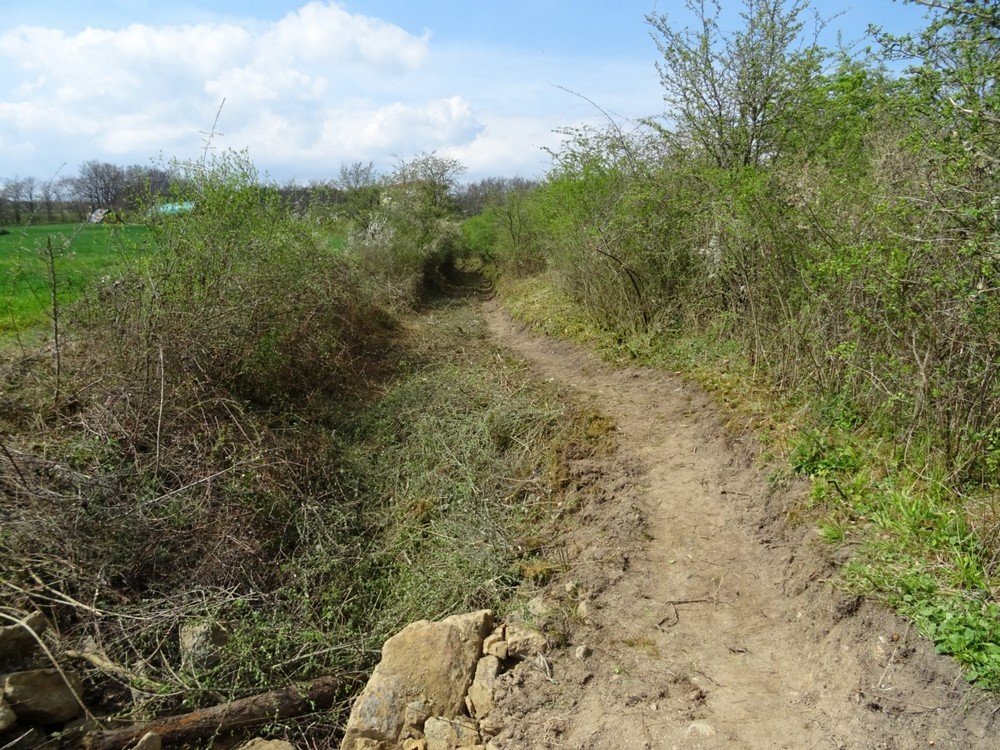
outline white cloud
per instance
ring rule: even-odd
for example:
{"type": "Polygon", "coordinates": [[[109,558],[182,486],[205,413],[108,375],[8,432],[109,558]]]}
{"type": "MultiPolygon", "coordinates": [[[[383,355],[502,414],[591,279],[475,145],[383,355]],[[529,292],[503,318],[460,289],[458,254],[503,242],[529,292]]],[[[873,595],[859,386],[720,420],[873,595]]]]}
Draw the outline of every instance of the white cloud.
{"type": "Polygon", "coordinates": [[[340,1],[311,1],[275,20],[248,19],[169,25],[133,24],[117,29],[87,28],[77,32],[39,26],[20,26],[0,32],[0,175],[25,174],[47,177],[66,161],[70,172],[83,160],[101,159],[119,163],[144,163],[159,155],[182,158],[196,157],[224,99],[216,147],[246,148],[260,167],[278,178],[330,178],[342,162],[374,160],[382,169],[422,151],[436,150],[461,159],[469,168],[469,176],[541,173],[549,161],[541,148],[559,145],[555,128],[595,118],[594,107],[551,84],[577,89],[611,109],[639,106],[645,115],[660,103],[652,67],[506,47],[454,42],[434,45],[428,32],[418,35],[383,20],[348,11],[340,1]]]}
{"type": "Polygon", "coordinates": [[[420,151],[446,148],[453,144],[473,141],[482,128],[466,101],[458,96],[414,105],[395,103],[379,106],[364,100],[353,100],[340,107],[325,108],[311,117],[300,117],[292,113],[260,112],[236,132],[227,132],[225,137],[248,145],[252,154],[267,153],[271,161],[302,175],[320,159],[329,164],[327,176],[335,173],[337,164],[347,161],[372,159],[385,165],[391,162],[394,155],[409,156],[420,151]]]}
{"type": "Polygon", "coordinates": [[[261,58],[266,62],[288,59],[330,64],[361,64],[389,71],[413,68],[423,63],[426,57],[428,36],[417,38],[398,27],[378,19],[351,14],[340,6],[316,2],[311,2],[286,16],[261,36],[261,58]]]}
{"type": "Polygon", "coordinates": [[[473,138],[480,128],[468,103],[461,97],[456,96],[432,101],[420,106],[412,106],[396,103],[381,107],[371,112],[343,112],[340,118],[334,117],[330,123],[339,129],[333,132],[327,131],[334,141],[344,143],[350,150],[356,153],[369,146],[381,151],[392,148],[396,144],[409,146],[409,150],[420,147],[435,148],[473,138]]]}
{"type": "Polygon", "coordinates": [[[563,137],[554,131],[564,123],[559,121],[533,117],[490,114],[484,117],[484,125],[470,142],[446,148],[443,152],[461,161],[474,174],[503,174],[513,176],[531,176],[543,172],[550,159],[544,148],[556,148],[563,137]]]}
{"type": "Polygon", "coordinates": [[[0,34],[0,128],[10,134],[0,142],[0,160],[15,163],[25,155],[25,143],[34,144],[36,154],[47,149],[71,152],[74,162],[92,158],[145,161],[159,152],[181,155],[196,150],[222,99],[226,100],[220,127],[226,135],[221,144],[239,148],[249,145],[255,158],[275,167],[283,157],[302,165],[326,164],[331,173],[343,154],[377,156],[475,136],[476,124],[468,103],[457,96],[421,101],[412,91],[399,93],[398,100],[354,110],[343,108],[376,82],[383,89],[425,65],[429,54],[429,35],[417,36],[383,20],[349,12],[337,2],[311,2],[277,20],[168,26],[130,25],[118,30],[88,28],[76,33],[36,26],[21,26],[0,34]]]}

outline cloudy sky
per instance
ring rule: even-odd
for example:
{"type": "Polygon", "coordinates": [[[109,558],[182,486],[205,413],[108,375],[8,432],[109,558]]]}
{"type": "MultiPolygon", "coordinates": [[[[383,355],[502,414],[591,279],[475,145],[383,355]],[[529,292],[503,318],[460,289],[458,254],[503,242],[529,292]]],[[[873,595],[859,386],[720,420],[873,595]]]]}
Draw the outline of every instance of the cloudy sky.
{"type": "MultiPolygon", "coordinates": [[[[655,114],[663,109],[655,65],[656,49],[643,19],[651,11],[684,21],[680,0],[201,0],[0,1],[0,180],[16,175],[42,178],[73,171],[88,158],[126,164],[195,156],[220,109],[216,146],[248,149],[254,161],[276,179],[325,179],[335,176],[341,163],[373,160],[384,170],[398,158],[432,150],[462,159],[472,177],[500,174],[529,176],[543,173],[548,162],[542,147],[558,144],[557,128],[599,118],[596,109],[569,88],[625,119],[655,114]]],[[[843,0],[814,2],[827,17],[839,13],[825,33],[825,43],[861,39],[869,21],[903,32],[920,23],[917,10],[886,0],[843,0]]],[[[741,4],[723,0],[728,12],[741,4]]]]}

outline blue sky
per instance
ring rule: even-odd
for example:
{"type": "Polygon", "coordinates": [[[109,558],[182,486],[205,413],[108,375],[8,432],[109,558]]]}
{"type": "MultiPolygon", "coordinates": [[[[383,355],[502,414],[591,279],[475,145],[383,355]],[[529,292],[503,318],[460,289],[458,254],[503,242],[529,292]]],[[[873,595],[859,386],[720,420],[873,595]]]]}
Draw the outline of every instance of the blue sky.
{"type": "MultiPolygon", "coordinates": [[[[432,150],[455,156],[469,166],[469,176],[542,174],[548,162],[543,148],[560,142],[556,129],[598,119],[593,106],[557,87],[574,90],[621,116],[631,118],[660,113],[662,105],[655,66],[656,49],[643,18],[648,12],[665,13],[682,25],[687,21],[680,0],[619,0],[612,2],[537,0],[348,0],[196,1],[106,0],[102,2],[0,2],[0,179],[30,175],[43,179],[74,172],[80,162],[93,158],[123,164],[194,156],[223,99],[217,146],[248,149],[254,161],[276,179],[325,179],[335,176],[341,163],[370,159],[386,170],[398,158],[432,150]]],[[[824,17],[835,16],[822,38],[825,44],[862,39],[870,22],[901,33],[921,25],[920,10],[888,0],[820,0],[813,4],[824,17]]],[[[725,13],[732,17],[742,4],[724,0],[725,13]]]]}

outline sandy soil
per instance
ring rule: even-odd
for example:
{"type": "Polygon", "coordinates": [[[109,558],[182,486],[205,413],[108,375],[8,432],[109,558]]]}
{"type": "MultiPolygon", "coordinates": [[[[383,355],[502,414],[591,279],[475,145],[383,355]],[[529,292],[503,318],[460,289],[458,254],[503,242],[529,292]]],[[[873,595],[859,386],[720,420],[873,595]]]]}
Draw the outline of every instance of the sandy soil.
{"type": "Polygon", "coordinates": [[[489,301],[485,311],[496,338],[533,365],[540,376],[561,382],[615,420],[622,449],[611,459],[581,459],[572,466],[575,489],[584,500],[579,529],[559,547],[569,571],[535,603],[535,618],[565,642],[545,659],[524,663],[502,678],[492,747],[512,749],[564,748],[1000,748],[1000,728],[994,724],[996,701],[967,686],[952,661],[940,656],[901,619],[879,607],[845,595],[830,584],[837,562],[809,524],[788,523],[788,511],[806,489],[801,483],[770,484],[756,460],[758,449],[752,437],[729,434],[707,396],[662,371],[611,368],[584,349],[528,333],[489,301]]]}

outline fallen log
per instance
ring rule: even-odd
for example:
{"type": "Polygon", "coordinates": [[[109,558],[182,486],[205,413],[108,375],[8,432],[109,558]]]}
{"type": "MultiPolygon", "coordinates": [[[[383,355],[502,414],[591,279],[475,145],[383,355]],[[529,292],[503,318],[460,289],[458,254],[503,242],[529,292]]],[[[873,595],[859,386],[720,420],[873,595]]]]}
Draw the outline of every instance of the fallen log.
{"type": "Polygon", "coordinates": [[[84,750],[120,750],[132,746],[145,734],[154,733],[160,736],[164,745],[188,742],[221,733],[234,731],[331,707],[345,683],[337,677],[322,677],[310,682],[292,685],[266,693],[236,700],[208,708],[196,710],[186,714],[163,717],[124,728],[88,734],[83,741],[84,750]]]}

